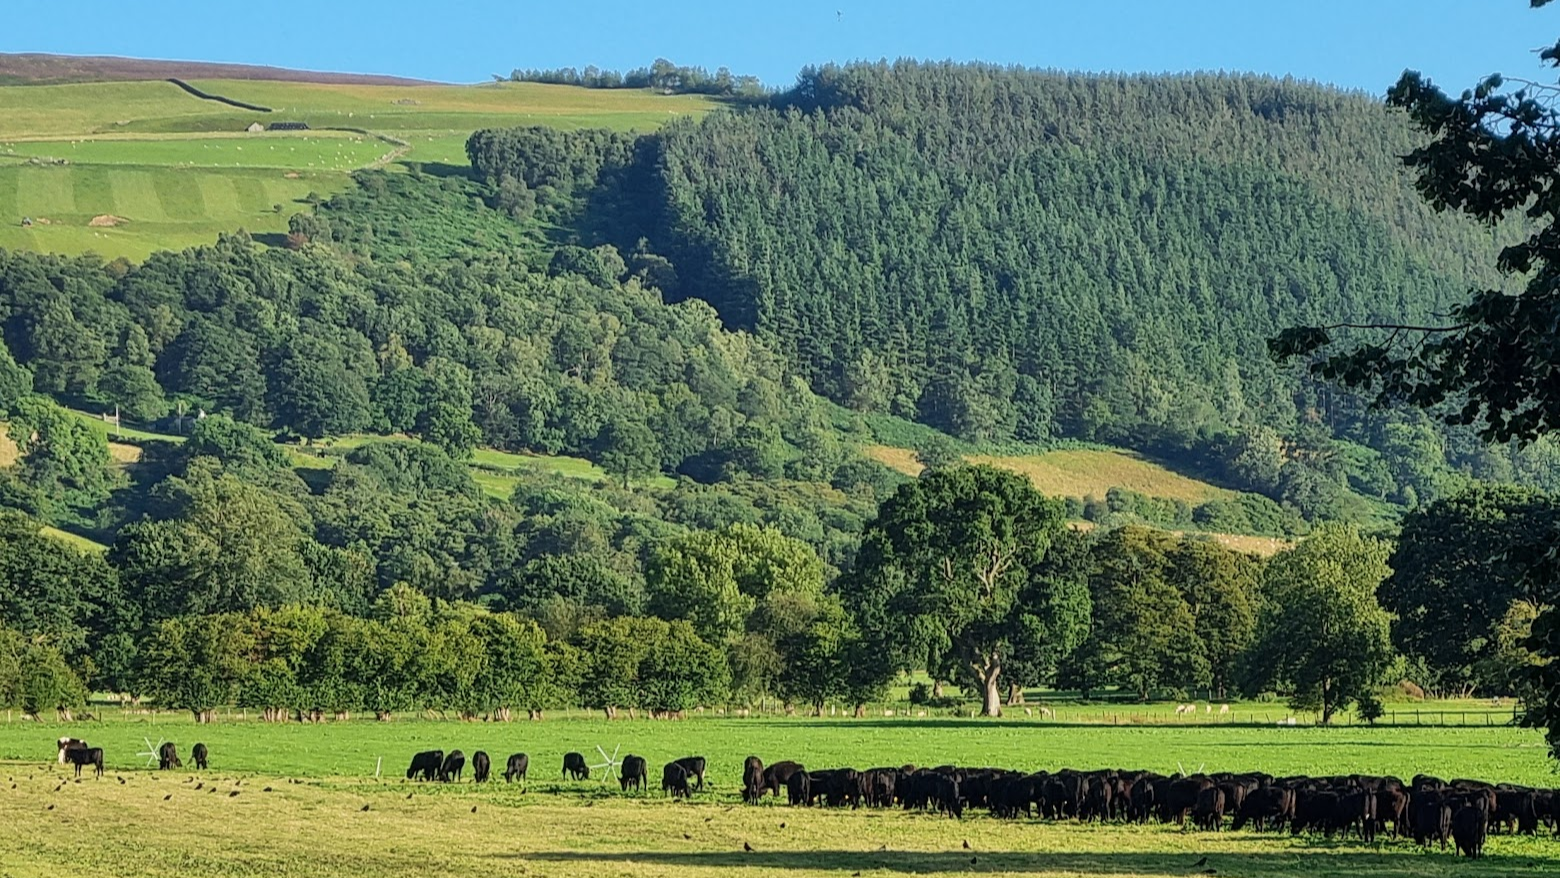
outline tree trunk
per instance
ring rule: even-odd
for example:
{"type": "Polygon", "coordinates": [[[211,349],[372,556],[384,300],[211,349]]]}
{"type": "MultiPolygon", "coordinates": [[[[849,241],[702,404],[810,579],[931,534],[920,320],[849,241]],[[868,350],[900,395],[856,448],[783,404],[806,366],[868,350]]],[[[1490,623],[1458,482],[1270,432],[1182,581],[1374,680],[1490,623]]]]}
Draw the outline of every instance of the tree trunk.
{"type": "Polygon", "coordinates": [[[866,715],[866,704],[856,704],[854,711],[854,718],[864,718],[866,715]]]}
{"type": "Polygon", "coordinates": [[[931,696],[937,699],[942,699],[944,696],[944,682],[939,679],[934,679],[932,687],[931,696]]]}
{"type": "Polygon", "coordinates": [[[974,669],[982,684],[983,692],[983,715],[993,717],[1000,717],[1002,713],[1000,686],[1001,667],[994,656],[987,659],[984,667],[976,666],[974,669]]]}
{"type": "Polygon", "coordinates": [[[1011,682],[1010,681],[1007,702],[1007,706],[1023,705],[1025,702],[1025,696],[1023,688],[1020,684],[1011,682]]]}

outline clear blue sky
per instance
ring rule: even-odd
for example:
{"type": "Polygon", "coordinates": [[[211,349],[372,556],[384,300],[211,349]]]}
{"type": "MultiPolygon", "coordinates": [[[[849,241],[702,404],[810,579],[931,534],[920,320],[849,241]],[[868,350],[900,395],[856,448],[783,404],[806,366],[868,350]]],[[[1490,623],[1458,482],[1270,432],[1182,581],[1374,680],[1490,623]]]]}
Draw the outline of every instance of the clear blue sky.
{"type": "Polygon", "coordinates": [[[0,52],[32,51],[238,62],[327,70],[385,73],[453,82],[474,82],[519,67],[597,66],[619,70],[646,65],[655,58],[757,75],[769,85],[789,85],[804,64],[905,57],[983,61],[1085,71],[1250,71],[1299,77],[1381,94],[1407,66],[1421,70],[1449,89],[1461,90],[1493,70],[1532,78],[1543,74],[1532,50],[1560,38],[1560,8],[1529,10],[1526,0],[1114,0],[1022,0],[943,2],[916,0],[798,0],[790,2],[603,0],[310,0],[261,0],[242,3],[159,0],[9,0],[0,29],[0,52]]]}

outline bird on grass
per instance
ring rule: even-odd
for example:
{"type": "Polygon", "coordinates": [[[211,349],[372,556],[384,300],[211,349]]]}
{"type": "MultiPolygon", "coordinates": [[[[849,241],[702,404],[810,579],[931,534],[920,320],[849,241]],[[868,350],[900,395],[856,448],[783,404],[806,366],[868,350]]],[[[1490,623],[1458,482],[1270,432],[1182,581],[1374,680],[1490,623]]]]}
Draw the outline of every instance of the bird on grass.
{"type": "Polygon", "coordinates": [[[122,777],[118,777],[117,779],[120,784],[122,785],[126,784],[126,780],[122,777]]]}
{"type": "Polygon", "coordinates": [[[972,849],[967,839],[964,840],[962,845],[965,850],[972,849]]]}
{"type": "Polygon", "coordinates": [[[165,795],[163,800],[166,801],[171,800],[171,793],[166,795],[165,795]]]}
{"type": "Polygon", "coordinates": [[[683,836],[685,840],[691,840],[692,836],[688,833],[684,831],[683,836]]]}
{"type": "Polygon", "coordinates": [[[1207,864],[1208,860],[1207,856],[1202,856],[1198,861],[1193,864],[1191,868],[1199,868],[1204,866],[1207,864]]]}
{"type": "Polygon", "coordinates": [[[204,788],[204,783],[202,782],[198,784],[197,784],[195,788],[193,789],[197,790],[200,790],[204,788]]]}
{"type": "Polygon", "coordinates": [[[754,850],[748,842],[744,841],[743,848],[745,852],[753,852],[754,850]]]}
{"type": "Polygon", "coordinates": [[[54,810],[56,806],[53,804],[51,804],[47,806],[47,810],[51,810],[50,811],[54,810]]]}
{"type": "Polygon", "coordinates": [[[364,804],[360,811],[367,812],[371,809],[369,804],[364,804]]]}
{"type": "Polygon", "coordinates": [[[972,856],[971,861],[970,859],[970,864],[973,865],[977,864],[978,860],[978,856],[972,856]]]}
{"type": "Polygon", "coordinates": [[[234,790],[229,793],[229,797],[235,797],[240,794],[240,790],[234,790]]]}
{"type": "Polygon", "coordinates": [[[408,800],[412,799],[414,794],[409,792],[406,797],[408,800]]]}
{"type": "Polygon", "coordinates": [[[478,808],[474,805],[471,809],[471,813],[473,813],[473,814],[477,813],[478,808]]]}
{"type": "Polygon", "coordinates": [[[784,822],[783,822],[779,824],[779,828],[784,829],[788,825],[784,822]]]}
{"type": "Polygon", "coordinates": [[[273,791],[271,787],[268,786],[263,789],[263,792],[267,792],[268,793],[273,791]]]}

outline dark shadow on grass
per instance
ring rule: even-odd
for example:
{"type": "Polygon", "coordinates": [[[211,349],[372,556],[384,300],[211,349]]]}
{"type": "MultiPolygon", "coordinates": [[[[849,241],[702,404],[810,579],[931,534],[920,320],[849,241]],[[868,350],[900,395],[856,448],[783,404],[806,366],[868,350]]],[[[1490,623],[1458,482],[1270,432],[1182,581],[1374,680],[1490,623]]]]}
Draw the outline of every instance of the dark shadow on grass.
{"type": "MultiPolygon", "coordinates": [[[[661,851],[601,852],[551,852],[505,855],[505,859],[593,865],[603,867],[653,866],[676,869],[844,870],[853,871],[880,870],[908,874],[1003,872],[1056,872],[1091,875],[1133,874],[1175,876],[1200,875],[1207,866],[1224,875],[1256,876],[1275,875],[1368,875],[1374,878],[1416,878],[1437,874],[1478,874],[1499,875],[1548,874],[1556,868],[1553,859],[1489,856],[1479,861],[1461,860],[1450,853],[1429,855],[1408,851],[1386,852],[1362,851],[1330,852],[1283,851],[1248,854],[1209,853],[1206,864],[1194,866],[1199,854],[987,852],[978,851],[928,852],[818,850],[764,851],[761,844],[756,851],[704,852],[661,851]]],[[[806,843],[800,838],[789,840],[799,847],[806,843]]]]}

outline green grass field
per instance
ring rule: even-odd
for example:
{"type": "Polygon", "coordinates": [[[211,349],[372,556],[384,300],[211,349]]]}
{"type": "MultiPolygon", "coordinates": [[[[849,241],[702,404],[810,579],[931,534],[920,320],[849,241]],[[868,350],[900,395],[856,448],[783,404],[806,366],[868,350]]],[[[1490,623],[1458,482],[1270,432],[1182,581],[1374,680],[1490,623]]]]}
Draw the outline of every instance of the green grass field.
{"type": "Polygon", "coordinates": [[[699,96],[660,96],[647,91],[593,90],[525,83],[400,86],[214,80],[195,83],[203,90],[275,109],[266,115],[196,98],[164,81],[0,86],[0,228],[0,247],[142,259],[158,249],[180,249],[213,241],[218,233],[242,228],[254,235],[281,235],[309,192],[327,196],[350,187],[350,171],[391,161],[466,166],[464,141],[479,128],[539,124],[567,128],[652,129],[677,116],[707,113],[716,104],[699,96]],[[315,131],[243,133],[248,124],[302,120],[315,131]],[[95,217],[116,217],[115,225],[89,225],[95,217]]]}
{"type": "Polygon", "coordinates": [[[771,761],[794,757],[813,766],[952,762],[1042,769],[1105,767],[1259,769],[1274,772],[1434,772],[1548,785],[1556,781],[1536,733],[1511,729],[1120,728],[1050,725],[1032,721],[752,718],[697,717],[684,721],[566,719],[496,724],[410,720],[271,725],[233,720],[198,728],[184,715],[122,718],[112,711],[103,723],[9,723],[0,727],[0,818],[8,828],[0,866],[9,875],[384,875],[468,875],[489,872],[546,876],[1019,874],[1050,876],[1203,874],[1197,860],[1227,876],[1330,875],[1548,875],[1560,870],[1560,840],[1492,836],[1484,861],[1461,861],[1448,852],[1422,852],[1409,842],[1300,839],[1251,832],[1191,833],[1172,826],[1107,826],[998,820],[972,811],[961,822],[926,814],[744,806],[737,801],[741,759],[753,752],[771,761]],[[668,759],[697,752],[710,758],[710,791],[678,804],[654,794],[626,796],[602,780],[567,782],[557,776],[564,751],[595,754],[596,745],[646,756],[654,773],[668,759]],[[409,755],[424,748],[486,750],[500,766],[509,752],[529,752],[533,765],[527,789],[502,784],[426,785],[401,780],[409,755]],[[71,783],[54,763],[54,739],[63,733],[81,736],[108,752],[109,776],[71,783]],[[183,756],[198,739],[212,750],[212,771],[153,772],[134,754],[161,739],[177,741],[183,756]]]}

